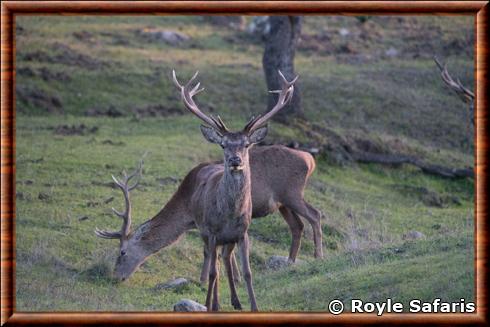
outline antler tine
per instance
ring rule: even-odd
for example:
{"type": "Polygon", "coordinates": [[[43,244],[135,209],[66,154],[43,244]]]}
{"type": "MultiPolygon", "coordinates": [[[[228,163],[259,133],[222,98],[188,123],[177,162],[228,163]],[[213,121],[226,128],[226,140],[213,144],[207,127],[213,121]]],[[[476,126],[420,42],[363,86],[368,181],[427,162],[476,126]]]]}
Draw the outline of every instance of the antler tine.
{"type": "Polygon", "coordinates": [[[219,129],[225,132],[229,132],[229,130],[222,120],[220,116],[218,115],[216,118],[211,115],[210,116],[210,117],[214,122],[216,124],[221,128],[219,129]]]}
{"type": "Polygon", "coordinates": [[[109,239],[120,239],[121,237],[121,236],[120,232],[111,232],[103,230],[101,230],[96,227],[95,232],[96,235],[102,238],[109,239]]]}
{"type": "Polygon", "coordinates": [[[178,82],[176,75],[175,70],[172,71],[173,80],[174,84],[180,89],[181,93],[181,97],[184,104],[186,108],[203,121],[208,125],[214,128],[221,133],[228,132],[228,130],[224,124],[222,123],[221,119],[216,120],[213,116],[209,117],[201,111],[193,100],[193,96],[203,91],[204,88],[199,89],[200,83],[197,83],[193,88],[189,90],[191,86],[198,74],[197,71],[192,78],[183,86],[178,82]]]}
{"type": "Polygon", "coordinates": [[[123,193],[125,201],[125,209],[122,213],[114,208],[111,209],[115,214],[123,220],[123,222],[121,230],[117,232],[113,232],[102,230],[96,228],[95,233],[98,237],[109,239],[121,239],[128,236],[130,232],[131,224],[131,212],[130,191],[137,187],[141,178],[142,173],[143,159],[141,159],[138,166],[135,171],[128,175],[125,170],[123,173],[124,176],[122,180],[117,179],[116,177],[112,175],[112,178],[115,184],[120,188],[123,193]],[[137,180],[134,184],[130,186],[129,183],[135,176],[137,176],[137,180]]]}
{"type": "Polygon", "coordinates": [[[141,159],[137,167],[134,172],[127,177],[126,183],[129,184],[129,181],[136,176],[137,178],[134,184],[130,186],[128,186],[128,191],[130,191],[134,189],[138,186],[141,179],[142,173],[143,163],[143,159],[141,159]]]}
{"type": "Polygon", "coordinates": [[[442,64],[435,55],[434,60],[439,68],[441,75],[441,77],[445,84],[449,86],[463,101],[468,102],[472,102],[474,99],[474,93],[468,89],[463,86],[459,79],[456,81],[451,77],[447,69],[447,64],[442,64]]]}
{"type": "Polygon", "coordinates": [[[294,85],[297,80],[299,76],[296,76],[292,81],[288,81],[280,70],[277,70],[281,78],[281,90],[273,90],[268,92],[273,93],[278,93],[279,95],[278,100],[276,104],[270,111],[265,114],[257,116],[257,117],[250,120],[245,126],[244,131],[251,132],[265,124],[266,122],[280,110],[286,106],[292,98],[294,91],[294,85]]]}

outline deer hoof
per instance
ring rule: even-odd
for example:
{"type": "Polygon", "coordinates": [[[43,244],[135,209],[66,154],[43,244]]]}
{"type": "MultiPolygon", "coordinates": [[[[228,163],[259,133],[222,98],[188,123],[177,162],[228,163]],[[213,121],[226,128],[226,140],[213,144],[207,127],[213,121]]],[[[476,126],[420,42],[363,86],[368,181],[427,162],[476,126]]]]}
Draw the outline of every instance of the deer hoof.
{"type": "Polygon", "coordinates": [[[232,306],[233,304],[234,309],[238,310],[242,310],[242,308],[241,304],[237,299],[236,303],[235,301],[232,301],[232,306]]]}

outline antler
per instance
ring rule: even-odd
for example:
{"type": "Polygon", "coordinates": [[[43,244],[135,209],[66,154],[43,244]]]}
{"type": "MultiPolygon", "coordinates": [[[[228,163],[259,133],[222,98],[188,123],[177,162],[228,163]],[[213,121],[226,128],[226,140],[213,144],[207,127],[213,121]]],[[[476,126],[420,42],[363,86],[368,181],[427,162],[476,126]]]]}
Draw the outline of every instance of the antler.
{"type": "Polygon", "coordinates": [[[115,184],[120,188],[123,193],[125,200],[125,212],[120,212],[113,208],[112,207],[112,211],[123,220],[123,222],[121,230],[116,232],[112,232],[104,230],[100,230],[96,227],[95,233],[98,237],[109,239],[121,239],[125,238],[129,235],[131,226],[131,212],[130,191],[136,188],[140,181],[142,173],[143,159],[141,159],[138,166],[133,173],[129,175],[124,171],[122,180],[117,179],[116,177],[112,175],[112,178],[115,184]],[[133,185],[129,185],[129,183],[134,177],[138,177],[136,181],[133,185]]]}
{"type": "Polygon", "coordinates": [[[297,80],[299,76],[297,76],[290,82],[287,81],[285,77],[279,69],[278,72],[281,78],[281,90],[268,91],[271,93],[279,93],[278,101],[274,107],[270,111],[265,114],[254,117],[248,122],[243,130],[249,133],[265,124],[266,122],[280,110],[287,105],[292,98],[294,91],[294,84],[297,80]]]}
{"type": "Polygon", "coordinates": [[[198,70],[194,75],[184,86],[179,83],[176,76],[175,70],[172,71],[174,85],[175,84],[181,91],[181,97],[184,104],[188,110],[194,114],[208,125],[214,128],[221,133],[230,132],[219,116],[218,115],[216,119],[212,116],[208,116],[201,111],[193,100],[193,96],[194,96],[204,90],[204,88],[199,89],[200,83],[199,81],[191,90],[191,87],[198,74],[198,70]]]}
{"type": "Polygon", "coordinates": [[[455,82],[450,75],[447,70],[447,64],[442,64],[435,55],[434,59],[441,73],[441,77],[444,82],[465,102],[469,102],[472,103],[475,97],[473,92],[463,86],[458,78],[455,82]]]}

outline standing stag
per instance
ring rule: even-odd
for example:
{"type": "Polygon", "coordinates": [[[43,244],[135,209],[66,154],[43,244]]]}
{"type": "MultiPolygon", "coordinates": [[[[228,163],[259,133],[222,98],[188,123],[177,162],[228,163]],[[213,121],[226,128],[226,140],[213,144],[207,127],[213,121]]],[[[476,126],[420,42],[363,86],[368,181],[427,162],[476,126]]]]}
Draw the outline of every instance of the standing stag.
{"type": "MultiPolygon", "coordinates": [[[[289,255],[290,261],[294,262],[299,248],[303,226],[300,216],[306,218],[313,227],[315,246],[315,257],[322,257],[322,236],[320,222],[321,213],[303,199],[305,184],[316,166],[313,157],[308,153],[281,146],[265,146],[251,149],[248,170],[251,176],[252,217],[264,217],[278,209],[290,227],[293,238],[289,255]]],[[[97,235],[104,238],[114,238],[125,239],[121,242],[120,253],[116,261],[115,274],[118,279],[125,280],[150,256],[161,249],[177,241],[186,231],[195,227],[203,210],[203,186],[211,176],[215,178],[236,172],[229,171],[229,164],[224,163],[207,163],[198,165],[189,172],[171,199],[159,213],[130,233],[128,228],[123,228],[126,233],[121,232],[115,233],[98,231],[97,235]]],[[[246,130],[251,133],[252,122],[257,132],[266,133],[265,127],[259,128],[280,108],[262,117],[250,121],[245,130],[230,137],[225,133],[218,132],[225,126],[220,119],[209,118],[199,111],[199,117],[206,117],[205,121],[211,126],[220,128],[202,127],[203,133],[214,139],[216,135],[229,142],[228,147],[239,146],[233,142],[240,133],[244,137],[246,130]]],[[[205,260],[202,277],[206,276],[209,268],[209,255],[205,260]]],[[[187,101],[187,96],[182,99],[189,104],[194,103],[187,101]]],[[[194,94],[199,89],[193,88],[194,94]]],[[[232,270],[231,275],[238,272],[232,270]]],[[[231,250],[225,247],[225,252],[231,250]]]]}
{"type": "Polygon", "coordinates": [[[292,97],[297,76],[289,83],[279,71],[282,79],[282,88],[279,92],[278,103],[265,115],[252,118],[241,131],[231,132],[219,117],[215,118],[204,114],[194,102],[193,97],[204,89],[199,89],[200,83],[193,85],[197,72],[185,86],[181,86],[173,70],[173,80],[175,84],[181,91],[181,97],[185,107],[203,121],[207,126],[201,124],[201,131],[206,140],[219,145],[223,148],[224,156],[224,169],[202,169],[198,174],[199,183],[190,204],[196,214],[195,222],[204,241],[210,260],[209,282],[206,303],[207,311],[217,311],[219,307],[219,277],[218,246],[223,246],[223,259],[229,283],[232,304],[236,310],[242,308],[236,292],[233,276],[231,257],[234,247],[238,244],[244,277],[246,284],[252,311],[258,311],[253,286],[249,258],[250,247],[248,234],[248,230],[252,217],[252,205],[251,172],[249,158],[249,148],[264,139],[267,133],[267,121],[280,110],[285,107],[292,97]]]}

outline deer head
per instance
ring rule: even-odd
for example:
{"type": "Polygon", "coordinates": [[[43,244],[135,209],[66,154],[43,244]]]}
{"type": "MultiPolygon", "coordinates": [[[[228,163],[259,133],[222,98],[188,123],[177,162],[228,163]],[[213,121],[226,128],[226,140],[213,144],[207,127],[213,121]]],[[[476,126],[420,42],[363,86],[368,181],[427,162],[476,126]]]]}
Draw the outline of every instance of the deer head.
{"type": "Polygon", "coordinates": [[[120,239],[119,254],[116,261],[114,273],[115,277],[120,280],[124,280],[133,273],[144,260],[146,255],[139,251],[139,248],[130,244],[131,240],[131,217],[132,213],[131,209],[130,192],[138,186],[142,173],[143,160],[142,159],[134,172],[128,175],[124,170],[122,179],[117,179],[114,175],[112,178],[115,184],[123,193],[125,202],[125,209],[122,213],[114,208],[111,208],[115,215],[123,220],[121,231],[112,231],[100,230],[96,228],[95,233],[97,236],[105,239],[120,239]],[[129,185],[131,181],[133,185],[129,185]]]}
{"type": "Polygon", "coordinates": [[[215,117],[204,114],[198,107],[194,101],[193,97],[205,89],[200,88],[200,82],[192,86],[198,74],[197,71],[194,75],[185,85],[181,85],[177,79],[175,71],[173,71],[173,82],[181,92],[181,98],[186,108],[203,121],[206,125],[201,125],[201,131],[205,139],[210,142],[220,145],[224,151],[224,165],[226,170],[235,173],[241,172],[248,163],[248,150],[250,146],[263,140],[267,134],[267,121],[280,110],[287,105],[293,96],[294,88],[294,84],[299,76],[297,76],[289,83],[283,75],[279,70],[278,72],[281,77],[281,90],[271,91],[270,92],[279,94],[278,100],[276,104],[270,111],[265,114],[254,117],[249,121],[241,131],[233,132],[229,130],[219,116],[215,117]]]}

